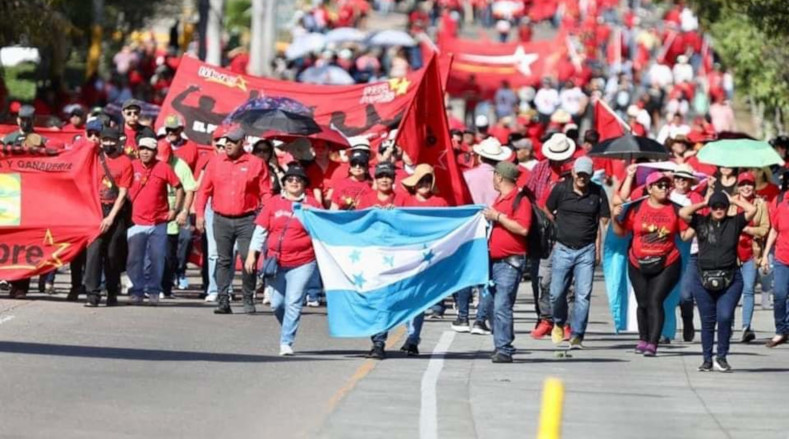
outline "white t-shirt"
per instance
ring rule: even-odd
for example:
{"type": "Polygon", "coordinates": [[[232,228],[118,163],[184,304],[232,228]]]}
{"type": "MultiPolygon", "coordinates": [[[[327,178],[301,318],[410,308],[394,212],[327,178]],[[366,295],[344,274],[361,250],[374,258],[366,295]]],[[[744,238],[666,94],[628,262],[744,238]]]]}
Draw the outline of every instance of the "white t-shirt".
{"type": "Polygon", "coordinates": [[[556,110],[560,103],[559,99],[559,95],[556,89],[550,88],[541,88],[537,93],[534,100],[535,107],[539,113],[546,115],[552,115],[556,110]]]}

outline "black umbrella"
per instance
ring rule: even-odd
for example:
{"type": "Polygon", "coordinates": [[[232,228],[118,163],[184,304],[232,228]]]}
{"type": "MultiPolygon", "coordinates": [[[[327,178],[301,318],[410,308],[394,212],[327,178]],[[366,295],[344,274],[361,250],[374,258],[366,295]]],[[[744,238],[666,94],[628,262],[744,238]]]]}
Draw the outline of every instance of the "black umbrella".
{"type": "Polygon", "coordinates": [[[310,116],[281,109],[249,109],[238,114],[231,118],[232,122],[239,123],[247,134],[258,136],[267,131],[276,131],[296,135],[309,135],[321,132],[321,128],[315,120],[310,116]]]}
{"type": "Polygon", "coordinates": [[[670,155],[668,150],[662,145],[656,141],[646,137],[634,136],[631,134],[627,133],[623,136],[607,140],[595,146],[589,151],[588,155],[592,157],[597,157],[628,160],[641,158],[656,159],[667,159],[670,155]]]}

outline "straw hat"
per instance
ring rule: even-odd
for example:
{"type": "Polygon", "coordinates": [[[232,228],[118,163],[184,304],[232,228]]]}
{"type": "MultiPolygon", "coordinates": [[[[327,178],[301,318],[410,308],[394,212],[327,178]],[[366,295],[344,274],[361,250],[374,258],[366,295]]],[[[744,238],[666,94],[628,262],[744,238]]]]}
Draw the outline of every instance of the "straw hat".
{"type": "Polygon", "coordinates": [[[485,158],[496,161],[500,161],[509,159],[513,153],[510,147],[502,146],[498,139],[494,137],[488,137],[478,144],[473,146],[473,151],[478,155],[485,158]]]}
{"type": "Polygon", "coordinates": [[[695,175],[694,170],[691,165],[687,164],[688,163],[684,163],[677,166],[673,172],[673,177],[678,178],[682,178],[691,180],[698,181],[698,177],[695,175]]]}
{"type": "Polygon", "coordinates": [[[564,161],[572,157],[575,152],[576,148],[575,142],[564,134],[560,133],[554,133],[547,141],[543,143],[542,150],[542,154],[551,161],[564,161]]]}
{"type": "Polygon", "coordinates": [[[424,177],[429,175],[433,176],[433,182],[431,188],[431,192],[435,187],[436,180],[433,167],[427,164],[418,164],[415,169],[414,174],[406,178],[401,181],[402,185],[408,188],[414,188],[420,180],[424,177]]]}
{"type": "Polygon", "coordinates": [[[566,111],[562,109],[557,109],[552,115],[549,122],[560,124],[567,124],[572,120],[572,116],[566,111]]]}

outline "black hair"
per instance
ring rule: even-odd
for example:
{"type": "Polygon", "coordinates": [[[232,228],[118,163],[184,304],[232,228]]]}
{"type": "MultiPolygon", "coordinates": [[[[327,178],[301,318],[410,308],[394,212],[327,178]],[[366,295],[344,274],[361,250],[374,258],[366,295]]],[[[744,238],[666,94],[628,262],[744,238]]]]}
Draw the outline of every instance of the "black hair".
{"type": "Polygon", "coordinates": [[[598,144],[600,140],[600,136],[599,132],[593,129],[589,129],[585,131],[584,136],[584,142],[589,144],[596,145],[598,144]]]}

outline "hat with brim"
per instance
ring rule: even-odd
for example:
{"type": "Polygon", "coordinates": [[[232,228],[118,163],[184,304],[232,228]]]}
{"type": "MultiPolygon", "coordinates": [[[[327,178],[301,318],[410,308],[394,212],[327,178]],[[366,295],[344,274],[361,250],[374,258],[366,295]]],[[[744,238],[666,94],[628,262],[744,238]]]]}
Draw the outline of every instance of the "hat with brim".
{"type": "Polygon", "coordinates": [[[281,183],[284,185],[287,178],[291,176],[295,176],[301,178],[305,182],[305,186],[310,186],[310,181],[307,175],[305,169],[301,165],[297,164],[291,164],[285,172],[281,179],[281,183]]]}
{"type": "Polygon", "coordinates": [[[128,99],[123,103],[122,110],[126,110],[130,108],[135,107],[139,109],[140,110],[142,110],[142,104],[139,100],[135,99],[128,99]]]}
{"type": "Polygon", "coordinates": [[[698,181],[698,177],[696,176],[693,168],[688,164],[679,164],[673,172],[673,178],[681,178],[690,180],[694,181],[698,181]]]}
{"type": "Polygon", "coordinates": [[[432,181],[431,191],[434,189],[436,181],[433,167],[427,164],[418,164],[415,169],[414,174],[402,180],[402,185],[407,188],[414,188],[422,178],[429,175],[433,177],[433,183],[432,181]]]}
{"type": "Polygon", "coordinates": [[[662,172],[652,172],[647,178],[645,183],[647,187],[653,186],[652,185],[664,180],[668,182],[670,177],[666,174],[662,172]]]}
{"type": "Polygon", "coordinates": [[[572,120],[572,116],[566,111],[561,108],[553,113],[550,119],[550,122],[560,124],[567,124],[572,120]]]}
{"type": "Polygon", "coordinates": [[[496,161],[508,160],[512,154],[512,149],[506,146],[502,146],[498,139],[494,137],[488,137],[478,144],[473,146],[473,151],[481,157],[496,161]]]}
{"type": "Polygon", "coordinates": [[[360,150],[369,151],[371,150],[370,146],[370,142],[368,138],[364,136],[354,136],[347,139],[351,150],[360,150]]]}
{"type": "Polygon", "coordinates": [[[20,118],[26,119],[27,118],[33,118],[35,113],[35,110],[33,106],[29,105],[22,105],[19,109],[17,115],[20,118]]]}
{"type": "Polygon", "coordinates": [[[576,148],[575,142],[564,134],[560,133],[554,133],[547,141],[543,143],[542,150],[542,154],[548,159],[552,161],[564,161],[572,157],[575,152],[576,148]]]}

